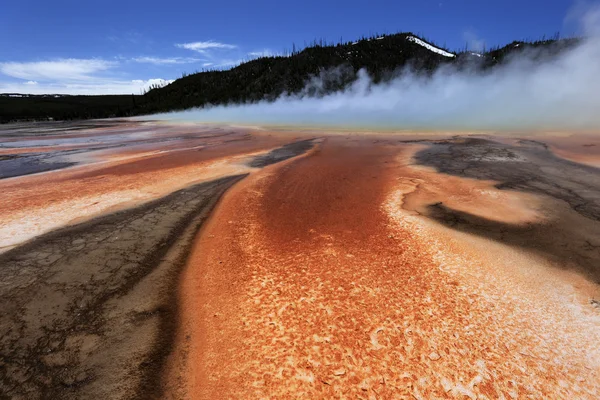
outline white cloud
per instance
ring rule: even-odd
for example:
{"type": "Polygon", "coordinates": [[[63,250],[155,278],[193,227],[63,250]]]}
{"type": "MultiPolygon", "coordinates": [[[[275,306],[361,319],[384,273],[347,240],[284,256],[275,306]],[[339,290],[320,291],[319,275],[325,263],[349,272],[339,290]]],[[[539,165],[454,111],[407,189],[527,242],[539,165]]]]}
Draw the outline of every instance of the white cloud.
{"type": "Polygon", "coordinates": [[[477,52],[481,52],[485,50],[485,40],[481,38],[472,30],[468,30],[463,33],[463,38],[466,40],[468,49],[469,50],[477,52]]]}
{"type": "Polygon", "coordinates": [[[240,59],[223,59],[225,60],[221,60],[217,63],[213,64],[213,67],[221,69],[226,69],[231,67],[235,67],[243,63],[246,60],[240,59]]]}
{"type": "Polygon", "coordinates": [[[202,61],[201,59],[193,58],[189,58],[179,57],[167,58],[149,57],[143,56],[145,57],[139,57],[133,58],[133,61],[140,63],[146,63],[158,65],[165,65],[182,64],[193,63],[202,61]]]}
{"type": "Polygon", "coordinates": [[[167,80],[159,78],[152,78],[154,79],[142,80],[134,80],[133,79],[132,84],[137,85],[141,85],[140,88],[141,91],[148,90],[155,87],[163,87],[168,85],[175,81],[173,80],[167,80]]]}
{"type": "Polygon", "coordinates": [[[273,52],[269,49],[263,49],[262,51],[258,51],[250,52],[248,54],[249,57],[253,59],[255,58],[268,57],[276,56],[277,54],[273,52]]]}
{"type": "MultiPolygon", "coordinates": [[[[138,94],[156,85],[163,86],[174,81],[157,78],[147,79],[124,79],[124,72],[116,67],[124,66],[124,62],[109,61],[98,59],[60,59],[49,61],[23,62],[6,62],[0,63],[0,93],[47,94],[83,94],[87,95],[102,94],[138,94]],[[2,74],[10,78],[2,80],[2,74]]],[[[144,63],[169,64],[179,64],[197,61],[201,60],[190,58],[166,58],[140,57],[132,61],[144,63]]]]}
{"type": "Polygon", "coordinates": [[[163,86],[174,81],[157,78],[142,80],[107,80],[94,78],[87,81],[56,82],[31,84],[27,82],[0,82],[0,93],[44,94],[60,94],[83,95],[112,94],[139,94],[148,89],[153,85],[158,85],[163,86]]]}
{"type": "Polygon", "coordinates": [[[238,46],[229,44],[217,42],[210,40],[208,41],[204,41],[185,43],[174,45],[177,47],[199,52],[203,54],[206,50],[215,49],[234,49],[238,46]]]}
{"type": "Polygon", "coordinates": [[[600,36],[600,3],[592,1],[577,0],[569,10],[564,21],[566,23],[574,23],[579,34],[595,36],[600,36]]]}
{"type": "Polygon", "coordinates": [[[238,48],[238,46],[209,40],[210,41],[189,42],[191,43],[176,44],[177,47],[198,52],[202,54],[205,58],[205,62],[201,65],[204,67],[209,67],[215,69],[228,69],[237,66],[249,59],[272,54],[269,50],[258,51],[246,54],[242,53],[238,48]]]}
{"type": "Polygon", "coordinates": [[[242,59],[224,59],[222,60],[215,60],[215,62],[207,62],[202,64],[202,67],[206,68],[210,68],[212,70],[226,70],[237,66],[246,61],[242,59]]]}
{"type": "Polygon", "coordinates": [[[107,70],[116,66],[119,63],[98,59],[58,59],[60,60],[33,62],[8,62],[0,63],[0,73],[15,78],[30,80],[50,81],[63,79],[70,80],[88,80],[92,74],[107,70]]]}

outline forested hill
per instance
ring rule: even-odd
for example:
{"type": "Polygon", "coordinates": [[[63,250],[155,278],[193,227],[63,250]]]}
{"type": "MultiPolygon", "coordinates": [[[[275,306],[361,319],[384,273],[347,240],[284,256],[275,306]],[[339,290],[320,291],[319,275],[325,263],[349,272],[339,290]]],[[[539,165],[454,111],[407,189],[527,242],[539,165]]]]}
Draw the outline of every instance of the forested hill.
{"type": "Polygon", "coordinates": [[[388,79],[393,76],[394,71],[407,67],[420,74],[430,74],[442,65],[452,64],[459,68],[493,68],[515,54],[534,49],[542,60],[576,44],[579,39],[554,39],[531,42],[516,42],[481,53],[467,51],[453,52],[410,33],[399,33],[332,45],[318,43],[286,56],[265,57],[249,61],[229,70],[201,72],[185,76],[164,87],[151,90],[144,95],[106,96],[21,96],[13,94],[0,95],[0,122],[15,120],[52,118],[57,119],[120,117],[178,110],[207,105],[247,102],[265,99],[274,99],[283,93],[298,93],[307,88],[307,83],[315,77],[325,77],[323,87],[313,88],[321,94],[342,89],[354,80],[358,71],[363,68],[372,76],[375,82],[388,79]]]}

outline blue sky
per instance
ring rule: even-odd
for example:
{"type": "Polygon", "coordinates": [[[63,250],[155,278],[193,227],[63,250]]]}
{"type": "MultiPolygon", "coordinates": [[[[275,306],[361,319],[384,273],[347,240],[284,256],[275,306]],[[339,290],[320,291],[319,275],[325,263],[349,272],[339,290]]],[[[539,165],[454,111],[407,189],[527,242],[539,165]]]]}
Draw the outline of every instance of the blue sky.
{"type": "Polygon", "coordinates": [[[299,48],[318,37],[329,41],[352,40],[370,34],[412,31],[452,50],[463,48],[467,42],[472,49],[508,43],[513,40],[536,38],[558,32],[572,34],[577,32],[573,22],[566,18],[575,3],[570,0],[498,0],[342,1],[312,0],[293,1],[257,0],[170,1],[58,0],[4,0],[0,9],[0,92],[93,94],[120,93],[138,93],[148,84],[179,78],[183,72],[191,72],[205,68],[228,68],[242,61],[264,54],[277,54],[291,49],[294,42],[299,48]]]}

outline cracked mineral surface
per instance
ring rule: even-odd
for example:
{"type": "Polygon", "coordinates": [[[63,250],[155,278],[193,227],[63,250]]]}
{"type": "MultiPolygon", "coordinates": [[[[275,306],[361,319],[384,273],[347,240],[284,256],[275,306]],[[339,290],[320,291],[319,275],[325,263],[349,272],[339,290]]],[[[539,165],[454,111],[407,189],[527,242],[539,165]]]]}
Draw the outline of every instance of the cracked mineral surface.
{"type": "Polygon", "coordinates": [[[181,318],[175,350],[169,361],[169,398],[205,399],[220,398],[473,398],[597,398],[600,393],[600,315],[591,300],[598,297],[598,247],[600,235],[596,218],[598,174],[594,169],[557,158],[543,146],[525,141],[515,147],[488,139],[456,138],[406,141],[391,137],[331,136],[305,155],[254,173],[229,191],[198,239],[184,271],[179,292],[181,318]]]}
{"type": "Polygon", "coordinates": [[[207,399],[252,398],[476,399],[559,398],[597,399],[600,395],[600,169],[600,140],[588,133],[451,134],[300,131],[132,121],[93,121],[5,125],[0,131],[0,398],[32,399],[129,398],[207,399]]]}

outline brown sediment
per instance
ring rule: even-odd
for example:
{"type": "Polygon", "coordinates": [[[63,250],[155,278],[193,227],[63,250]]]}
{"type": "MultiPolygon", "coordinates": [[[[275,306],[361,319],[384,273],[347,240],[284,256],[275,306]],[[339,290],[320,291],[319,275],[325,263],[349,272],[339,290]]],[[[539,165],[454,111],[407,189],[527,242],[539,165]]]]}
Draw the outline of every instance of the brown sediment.
{"type": "Polygon", "coordinates": [[[600,135],[596,133],[562,132],[554,132],[533,134],[526,132],[521,132],[503,136],[493,135],[478,135],[479,138],[490,139],[507,145],[516,146],[537,144],[544,147],[555,155],[563,159],[582,164],[594,167],[600,167],[600,135]]]}
{"type": "Polygon", "coordinates": [[[13,240],[16,235],[26,242],[0,255],[0,355],[0,397],[37,399],[114,398],[162,398],[162,386],[159,378],[166,357],[170,352],[177,320],[176,286],[193,238],[224,191],[247,174],[269,163],[282,161],[306,151],[312,146],[312,141],[294,141],[293,137],[270,139],[266,136],[249,138],[244,145],[228,145],[229,141],[206,143],[208,151],[199,156],[181,157],[175,161],[169,152],[151,158],[151,162],[143,155],[134,160],[97,164],[39,175],[15,178],[1,182],[6,190],[1,194],[4,217],[0,226],[0,239],[13,240]],[[144,162],[144,170],[119,171],[117,165],[144,162]],[[97,173],[82,177],[82,168],[97,173]],[[28,227],[43,227],[39,231],[29,232],[28,227]],[[92,207],[101,202],[99,210],[92,207]]]}
{"type": "MultiPolygon", "coordinates": [[[[260,135],[251,135],[248,129],[229,129],[221,127],[157,124],[149,125],[142,123],[130,123],[109,127],[103,127],[82,131],[78,130],[65,134],[60,130],[45,132],[35,128],[32,132],[17,127],[0,129],[0,156],[0,179],[4,179],[65,168],[74,165],[88,164],[96,162],[113,162],[129,159],[153,156],[170,151],[196,150],[203,148],[219,147],[230,142],[248,142],[265,141],[265,137],[260,135]]],[[[274,143],[285,140],[281,137],[276,137],[269,140],[274,143]]]]}
{"type": "MultiPolygon", "coordinates": [[[[210,147],[189,150],[183,149],[179,152],[173,153],[159,154],[142,158],[138,160],[129,161],[112,166],[106,167],[101,170],[75,175],[73,179],[82,179],[102,175],[137,175],[141,173],[148,174],[160,170],[168,170],[201,162],[235,155],[249,153],[275,147],[287,141],[277,138],[266,141],[263,137],[254,137],[246,135],[240,135],[234,138],[222,137],[217,141],[207,142],[195,142],[193,146],[197,146],[201,143],[210,147]]],[[[294,141],[293,137],[287,140],[294,141]]]]}
{"type": "MultiPolygon", "coordinates": [[[[181,322],[167,377],[170,398],[403,398],[597,398],[600,393],[599,362],[600,318],[586,296],[597,293],[598,286],[581,274],[558,268],[563,260],[550,254],[446,224],[430,207],[466,210],[481,220],[512,228],[543,225],[561,213],[566,217],[553,227],[567,243],[572,243],[563,224],[579,222],[595,209],[592,205],[574,210],[568,204],[570,197],[559,190],[552,193],[568,203],[556,213],[548,213],[550,195],[522,186],[507,191],[498,176],[486,175],[482,164],[476,177],[462,170],[451,173],[417,165],[436,158],[422,148],[357,138],[331,137],[304,157],[257,172],[231,190],[206,225],[193,250],[180,283],[181,322]]],[[[479,145],[492,150],[476,162],[508,162],[504,168],[522,168],[509,153],[487,142],[479,145]]],[[[447,160],[449,164],[470,161],[472,154],[447,160]]],[[[519,237],[525,242],[536,235],[519,237]]]]}
{"type": "MultiPolygon", "coordinates": [[[[88,149],[80,154],[83,165],[45,173],[0,180],[0,243],[31,241],[1,255],[0,383],[2,394],[32,398],[338,398],[598,398],[600,391],[600,313],[592,300],[600,300],[597,261],[600,257],[600,184],[597,169],[557,157],[543,137],[496,138],[437,135],[383,135],[255,132],[225,128],[130,123],[126,129],[168,141],[123,140],[121,147],[88,149]],[[221,193],[235,182],[197,237],[193,238],[221,193]],[[234,176],[249,174],[243,181],[234,176]]],[[[92,129],[52,136],[92,137],[100,132],[92,129]]],[[[119,125],[100,128],[112,134],[122,129],[119,125]]]]}
{"type": "Polygon", "coordinates": [[[0,180],[0,251],[5,250],[34,236],[73,222],[79,222],[87,218],[145,202],[165,195],[188,185],[225,176],[246,173],[254,169],[245,163],[245,159],[295,140],[295,136],[271,137],[264,135],[248,136],[243,131],[221,137],[212,137],[203,142],[204,147],[152,154],[142,153],[124,159],[120,158],[39,174],[10,179],[0,180]],[[233,136],[244,140],[231,140],[233,136]]]}
{"type": "Polygon", "coordinates": [[[487,204],[488,215],[479,213],[467,203],[466,207],[443,200],[443,204],[428,203],[422,212],[433,219],[462,231],[466,231],[531,251],[552,259],[559,268],[577,270],[600,284],[600,271],[597,261],[600,256],[600,177],[598,169],[559,158],[552,153],[544,143],[538,140],[520,140],[514,145],[483,139],[471,139],[465,140],[449,139],[435,143],[415,154],[414,161],[420,165],[431,167],[447,176],[492,182],[496,194],[504,194],[495,205],[487,204]],[[539,215],[538,221],[520,217],[511,221],[509,217],[515,215],[515,211],[503,210],[508,198],[517,193],[522,202],[539,215]]]}
{"type": "Polygon", "coordinates": [[[543,137],[542,141],[547,144],[552,152],[558,156],[568,160],[596,167],[600,167],[600,136],[597,134],[579,134],[575,133],[567,136],[553,136],[543,137]]]}
{"type": "MultiPolygon", "coordinates": [[[[53,152],[58,150],[58,147],[49,146],[47,147],[34,147],[18,148],[14,148],[0,149],[0,157],[5,156],[32,153],[53,152]]],[[[70,150],[78,148],[84,146],[66,146],[59,149],[64,150],[70,150]]]]}
{"type": "Polygon", "coordinates": [[[0,256],[0,305],[3,311],[0,317],[0,351],[2,355],[2,368],[0,372],[0,393],[8,398],[47,399],[106,398],[117,399],[144,398],[160,398],[160,386],[155,378],[161,369],[164,357],[169,351],[176,320],[175,285],[192,239],[223,191],[242,177],[230,177],[190,187],[140,207],[107,216],[41,236],[25,245],[0,256]]]}

